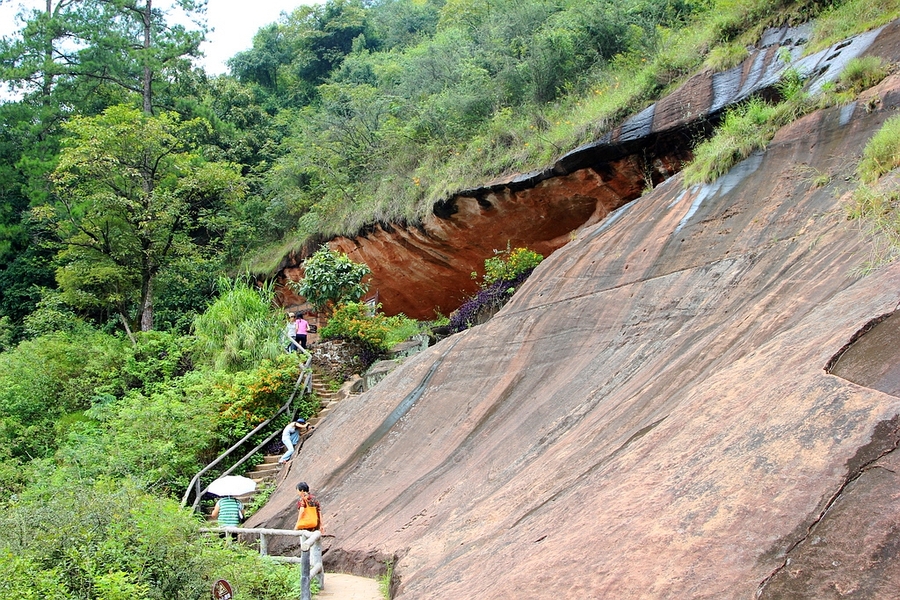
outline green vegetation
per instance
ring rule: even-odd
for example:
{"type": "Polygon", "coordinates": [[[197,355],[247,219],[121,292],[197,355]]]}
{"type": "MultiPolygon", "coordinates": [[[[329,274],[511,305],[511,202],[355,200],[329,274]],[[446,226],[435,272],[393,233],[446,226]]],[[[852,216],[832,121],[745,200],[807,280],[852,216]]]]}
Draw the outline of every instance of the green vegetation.
{"type": "Polygon", "coordinates": [[[849,100],[865,90],[881,82],[890,73],[890,66],[882,58],[874,56],[866,56],[852,59],[845,67],[838,79],[835,92],[839,94],[845,94],[849,100]]]}
{"type": "Polygon", "coordinates": [[[241,598],[286,600],[299,597],[298,570],[263,560],[256,551],[236,545],[225,546],[219,539],[198,536],[196,519],[180,509],[174,502],[151,495],[128,481],[100,481],[87,485],[76,476],[60,473],[6,506],[0,518],[0,590],[9,598],[62,599],[96,598],[102,600],[133,598],[166,600],[208,597],[211,577],[227,579],[241,591],[241,598]]]}
{"type": "MultiPolygon", "coordinates": [[[[520,274],[531,271],[538,266],[544,257],[540,254],[526,248],[518,248],[510,250],[509,245],[505,251],[495,251],[495,255],[485,260],[484,265],[483,287],[499,281],[511,281],[517,278],[520,274]]],[[[473,273],[473,278],[477,278],[477,274],[473,273]]]]}
{"type": "Polygon", "coordinates": [[[198,346],[198,360],[222,370],[241,370],[266,358],[273,359],[281,354],[283,348],[278,336],[283,326],[282,316],[271,309],[275,299],[272,283],[254,289],[235,279],[220,278],[217,283],[221,296],[201,315],[195,320],[193,329],[198,346]]]}
{"type": "MultiPolygon", "coordinates": [[[[508,302],[511,297],[543,259],[542,255],[526,248],[517,248],[512,250],[508,248],[503,251],[495,251],[495,256],[485,260],[485,273],[480,290],[451,315],[448,325],[451,332],[458,332],[483,322],[508,302]]],[[[472,273],[472,278],[477,278],[477,273],[472,273]]]]}
{"type": "Polygon", "coordinates": [[[813,33],[808,43],[807,53],[814,53],[855,34],[873,29],[889,22],[897,18],[898,4],[896,0],[850,0],[843,2],[836,2],[824,5],[824,10],[817,17],[814,23],[813,33]]]}
{"type": "Polygon", "coordinates": [[[864,150],[862,159],[857,167],[857,176],[860,182],[847,209],[849,219],[859,220],[873,240],[873,256],[868,267],[872,268],[892,259],[900,252],[900,186],[893,176],[884,177],[892,173],[900,164],[900,117],[896,116],[887,120],[882,127],[871,139],[864,150]]]}
{"type": "Polygon", "coordinates": [[[721,125],[717,128],[714,136],[695,147],[694,159],[683,171],[685,187],[701,183],[709,183],[726,173],[736,164],[754,152],[763,149],[781,127],[816,107],[816,103],[804,92],[802,80],[797,72],[789,69],[785,72],[778,87],[782,100],[775,104],[770,104],[755,96],[743,104],[727,110],[721,125]]]}
{"type": "MultiPolygon", "coordinates": [[[[498,0],[334,0],[300,8],[258,31],[252,48],[232,58],[229,76],[209,78],[189,65],[206,30],[171,25],[169,15],[139,0],[118,3],[86,0],[75,3],[49,2],[43,10],[26,11],[23,31],[0,43],[0,78],[23,92],[21,99],[0,104],[0,171],[0,319],[13,343],[25,337],[24,319],[53,292],[79,317],[107,329],[187,329],[215,293],[216,277],[246,270],[268,279],[288,252],[308,253],[333,234],[365,233],[373,224],[416,223],[452,193],[512,172],[540,168],[582,143],[593,141],[703,66],[722,70],[738,63],[767,27],[819,17],[815,38],[822,43],[884,23],[900,14],[898,0],[796,0],[565,0],[498,0]]],[[[707,156],[697,180],[715,177],[724,148],[707,156]]],[[[179,0],[177,6],[200,17],[202,2],[179,0]]],[[[751,147],[764,145],[776,115],[751,147]]]]}
{"type": "Polygon", "coordinates": [[[344,303],[357,301],[366,293],[368,286],[361,281],[370,271],[367,265],[355,262],[342,253],[333,251],[324,246],[303,262],[304,270],[303,279],[298,283],[291,282],[292,286],[317,309],[328,312],[334,307],[344,303]]]}
{"type": "Polygon", "coordinates": [[[341,339],[357,341],[377,352],[387,351],[396,344],[405,340],[421,331],[418,322],[401,315],[389,317],[377,311],[378,307],[373,311],[367,304],[355,302],[348,302],[338,306],[334,311],[326,326],[319,331],[323,339],[341,339]]]}
{"type": "Polygon", "coordinates": [[[791,69],[786,70],[777,87],[780,97],[778,102],[771,104],[758,97],[754,97],[742,104],[727,110],[723,119],[712,137],[698,144],[694,151],[694,159],[683,171],[685,186],[711,182],[727,172],[736,164],[754,152],[765,148],[780,128],[810,111],[821,106],[850,101],[862,91],[880,82],[889,73],[889,66],[879,57],[863,57],[851,60],[835,84],[826,89],[820,97],[812,98],[804,90],[804,84],[798,73],[791,69]]]}
{"type": "MultiPolygon", "coordinates": [[[[274,358],[243,356],[242,368],[216,369],[193,337],[171,332],[136,332],[133,342],[124,335],[109,335],[77,320],[68,327],[46,332],[0,353],[0,528],[0,590],[21,598],[192,598],[207,592],[210,578],[226,577],[250,599],[297,598],[296,570],[259,559],[255,552],[198,535],[201,520],[176,504],[194,473],[280,407],[291,394],[299,374],[298,357],[280,351],[274,358]]],[[[260,318],[259,313],[245,310],[233,297],[247,292],[265,307],[273,324],[278,313],[257,291],[230,281],[220,299],[209,310],[238,331],[260,318]]],[[[297,404],[299,416],[311,417],[318,408],[313,398],[297,404]]],[[[218,350],[207,342],[206,352],[221,353],[229,340],[221,339],[218,350]]],[[[280,326],[266,329],[276,347],[280,326]]]]}
{"type": "MultiPolygon", "coordinates": [[[[0,41],[0,79],[21,95],[0,104],[0,411],[0,591],[14,598],[194,598],[207,593],[210,578],[229,578],[246,598],[296,598],[293,571],[196,533],[201,522],[173,505],[194,473],[285,402],[298,378],[298,358],[282,352],[282,319],[271,278],[288,252],[310,255],[298,291],[323,312],[336,311],[322,336],[352,340],[374,355],[423,329],[415,320],[372,314],[361,304],[368,268],[320,246],[333,234],[361,234],[399,222],[414,225],[451,194],[505,174],[542,167],[582,143],[594,141],[702,66],[723,70],[738,64],[766,27],[818,17],[811,50],[898,17],[900,2],[851,0],[333,0],[300,8],[258,31],[252,48],[233,57],[229,76],[211,77],[192,66],[206,27],[183,27],[148,0],[48,0],[40,9],[24,11],[21,31],[0,41]]],[[[776,129],[813,107],[796,72],[787,71],[774,105],[755,98],[725,115],[720,135],[700,146],[685,181],[709,181],[770,140],[776,129]]],[[[866,150],[852,212],[897,248],[897,192],[887,175],[897,167],[897,125],[892,119],[866,150]]],[[[452,330],[466,328],[505,303],[543,257],[522,247],[486,259],[482,291],[447,323],[452,330]]],[[[826,101],[845,102],[883,77],[892,67],[866,57],[850,65],[826,101]]],[[[202,17],[204,1],[175,0],[188,16],[202,17]]],[[[319,402],[313,396],[299,405],[299,416],[312,416],[319,402]]]]}
{"type": "Polygon", "coordinates": [[[393,561],[389,560],[385,562],[385,573],[377,578],[379,590],[385,600],[390,600],[390,587],[393,576],[393,561]]]}
{"type": "Polygon", "coordinates": [[[857,175],[862,182],[868,184],[874,183],[883,175],[900,165],[900,117],[892,117],[885,122],[880,130],[873,136],[864,149],[862,159],[857,168],[857,175]]]}

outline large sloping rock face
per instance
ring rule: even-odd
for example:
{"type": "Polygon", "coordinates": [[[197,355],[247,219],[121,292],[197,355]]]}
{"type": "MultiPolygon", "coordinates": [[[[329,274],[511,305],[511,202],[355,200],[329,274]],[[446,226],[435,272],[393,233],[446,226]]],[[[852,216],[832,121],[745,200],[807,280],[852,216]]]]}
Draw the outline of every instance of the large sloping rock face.
{"type": "Polygon", "coordinates": [[[900,351],[893,314],[900,301],[900,265],[889,265],[863,277],[861,268],[871,256],[870,244],[843,210],[854,166],[866,141],[900,105],[900,78],[885,81],[857,104],[815,112],[781,131],[766,151],[747,159],[714,184],[683,190],[678,176],[591,226],[544,261],[510,303],[488,323],[449,338],[408,360],[371,391],[341,402],[291,464],[271,500],[249,523],[290,528],[295,517],[293,485],[307,480],[322,500],[328,544],[326,566],[363,571],[395,556],[396,599],[457,598],[896,598],[900,583],[900,465],[895,450],[900,439],[900,399],[896,382],[900,351]],[[824,173],[831,183],[818,187],[824,173]]]}

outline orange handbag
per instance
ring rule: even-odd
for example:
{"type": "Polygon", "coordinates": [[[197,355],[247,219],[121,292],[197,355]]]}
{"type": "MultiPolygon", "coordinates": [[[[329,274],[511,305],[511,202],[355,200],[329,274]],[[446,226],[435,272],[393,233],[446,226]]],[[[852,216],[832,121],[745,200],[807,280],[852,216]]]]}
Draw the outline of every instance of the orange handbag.
{"type": "Polygon", "coordinates": [[[299,512],[297,521],[295,526],[295,530],[312,530],[318,528],[318,513],[315,506],[306,506],[305,502],[299,512]]]}

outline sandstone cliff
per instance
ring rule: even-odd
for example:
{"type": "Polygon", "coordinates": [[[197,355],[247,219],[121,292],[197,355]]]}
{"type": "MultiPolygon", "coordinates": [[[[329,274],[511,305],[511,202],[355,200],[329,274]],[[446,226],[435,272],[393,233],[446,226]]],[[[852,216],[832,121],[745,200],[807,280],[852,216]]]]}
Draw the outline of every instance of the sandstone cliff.
{"type": "MultiPolygon", "coordinates": [[[[900,300],[900,265],[887,265],[864,277],[859,269],[870,257],[870,243],[843,211],[853,168],[866,141],[900,105],[900,78],[893,76],[852,105],[815,112],[781,131],[765,151],[751,157],[714,184],[685,189],[676,175],[633,202],[589,203],[581,211],[586,225],[543,263],[508,305],[488,323],[449,338],[410,359],[370,391],[342,402],[304,446],[269,503],[249,524],[289,527],[294,517],[292,485],[307,480],[322,500],[328,544],[327,566],[365,571],[393,557],[397,599],[484,598],[896,598],[900,583],[900,459],[894,451],[900,441],[900,348],[894,314],[900,300]]],[[[843,47],[899,59],[897,27],[888,27],[843,47]]],[[[607,196],[582,173],[578,195],[607,196]]],[[[543,180],[546,187],[571,185],[572,174],[543,180]]],[[[460,197],[455,214],[485,210],[460,197]]]]}

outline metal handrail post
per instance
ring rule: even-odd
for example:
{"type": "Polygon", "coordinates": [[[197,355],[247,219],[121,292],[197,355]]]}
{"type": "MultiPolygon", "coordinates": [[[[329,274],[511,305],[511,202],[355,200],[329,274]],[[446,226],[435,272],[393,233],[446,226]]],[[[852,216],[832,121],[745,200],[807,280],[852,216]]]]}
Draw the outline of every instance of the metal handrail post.
{"type": "Polygon", "coordinates": [[[231,534],[240,535],[258,535],[260,540],[259,547],[260,554],[284,562],[299,562],[301,566],[301,600],[310,600],[311,594],[310,586],[312,577],[316,578],[321,589],[324,585],[324,567],[322,562],[321,539],[321,531],[287,530],[264,528],[247,528],[232,526],[224,526],[222,527],[201,527],[198,532],[205,533],[226,533],[230,538],[231,534]],[[272,556],[267,554],[266,535],[277,535],[301,538],[301,558],[294,557],[272,556]]]}

